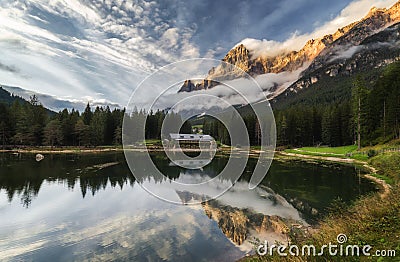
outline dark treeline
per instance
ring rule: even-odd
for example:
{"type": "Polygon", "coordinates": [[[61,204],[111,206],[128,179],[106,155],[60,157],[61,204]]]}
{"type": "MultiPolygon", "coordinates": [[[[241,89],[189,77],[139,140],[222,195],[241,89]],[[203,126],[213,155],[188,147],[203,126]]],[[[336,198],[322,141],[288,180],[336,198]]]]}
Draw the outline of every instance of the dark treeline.
{"type": "MultiPolygon", "coordinates": [[[[89,146],[122,145],[122,128],[124,117],[126,115],[127,126],[131,132],[126,132],[133,137],[127,142],[143,142],[143,140],[139,141],[139,133],[145,129],[145,139],[161,139],[161,129],[164,119],[169,118],[171,126],[180,126],[182,122],[181,117],[175,113],[166,113],[160,110],[147,112],[144,110],[134,110],[129,116],[125,114],[125,109],[117,109],[112,110],[108,107],[96,107],[93,111],[89,104],[82,113],[74,109],[70,110],[65,109],[57,113],[49,114],[49,111],[41,105],[36,96],[32,96],[29,102],[19,99],[16,100],[10,104],[6,103],[0,103],[0,140],[2,145],[13,146],[89,146]],[[146,119],[146,127],[140,126],[146,119]]],[[[191,126],[186,121],[181,128],[181,133],[191,133],[191,126]]],[[[164,134],[169,134],[168,129],[164,134]]]]}
{"type": "Polygon", "coordinates": [[[36,96],[32,96],[29,102],[21,102],[17,100],[10,105],[4,103],[0,105],[0,138],[3,145],[30,146],[39,146],[43,145],[54,146],[91,146],[121,144],[121,130],[123,118],[125,110],[115,109],[111,111],[109,107],[96,107],[93,112],[89,104],[81,115],[78,111],[73,109],[69,111],[65,109],[59,112],[50,115],[37,99],[36,96]]]}
{"type": "MultiPolygon", "coordinates": [[[[277,146],[287,145],[297,146],[316,145],[321,144],[335,146],[352,144],[354,141],[354,131],[352,122],[351,103],[345,103],[318,107],[299,105],[293,106],[287,109],[274,112],[277,132],[277,146]]],[[[204,134],[209,134],[215,138],[223,144],[230,145],[230,140],[229,133],[226,127],[218,121],[214,119],[205,119],[203,126],[204,134]]],[[[261,133],[257,119],[254,115],[249,114],[242,116],[247,128],[251,146],[255,146],[260,145],[261,133]]]]}
{"type": "MultiPolygon", "coordinates": [[[[219,121],[214,118],[205,118],[203,122],[203,131],[205,134],[209,134],[217,140],[223,144],[227,145],[231,145],[231,141],[230,136],[228,129],[232,132],[236,131],[234,127],[228,126],[228,128],[219,121]]],[[[260,144],[261,134],[259,125],[256,117],[252,114],[248,114],[243,116],[243,120],[246,126],[249,138],[250,145],[254,146],[260,144]]],[[[231,121],[234,122],[236,121],[231,121]]]]}
{"type": "Polygon", "coordinates": [[[131,114],[126,115],[125,122],[126,120],[125,126],[127,130],[124,135],[125,135],[125,141],[129,144],[133,144],[138,142],[142,143],[143,133],[144,129],[144,133],[145,139],[154,139],[158,140],[165,139],[169,139],[168,134],[178,132],[172,128],[181,127],[179,132],[188,134],[192,133],[192,128],[188,121],[182,123],[182,119],[180,115],[176,113],[172,112],[167,113],[163,110],[160,110],[147,112],[147,114],[145,110],[139,110],[135,108],[131,114]],[[161,134],[164,122],[165,124],[163,134],[161,134]],[[143,127],[142,123],[145,123],[146,127],[143,127]]]}
{"type": "Polygon", "coordinates": [[[277,127],[277,145],[285,145],[302,146],[323,144],[333,146],[348,145],[354,143],[354,136],[352,120],[351,102],[343,102],[345,103],[335,104],[328,106],[302,106],[298,105],[285,110],[275,112],[275,116],[277,127]]]}

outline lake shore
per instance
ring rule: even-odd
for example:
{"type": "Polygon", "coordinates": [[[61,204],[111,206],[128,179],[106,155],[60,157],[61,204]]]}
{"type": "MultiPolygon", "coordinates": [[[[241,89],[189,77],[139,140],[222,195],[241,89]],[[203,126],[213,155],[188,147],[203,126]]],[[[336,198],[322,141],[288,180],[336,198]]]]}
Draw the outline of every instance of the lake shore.
{"type": "MultiPolygon", "coordinates": [[[[0,153],[20,153],[43,154],[69,154],[92,153],[121,152],[125,151],[122,146],[111,146],[109,147],[54,147],[30,147],[10,149],[0,149],[0,153]]],[[[377,173],[377,169],[368,164],[368,162],[350,158],[346,158],[327,156],[319,156],[307,155],[299,153],[292,153],[281,151],[275,151],[275,157],[284,158],[295,158],[305,160],[312,160],[334,162],[360,165],[371,171],[372,174],[377,173]]],[[[164,151],[164,148],[160,146],[153,146],[143,147],[129,148],[128,151],[145,152],[145,151],[152,152],[160,152],[164,151]]],[[[383,186],[385,192],[391,187],[383,180],[370,175],[365,175],[366,177],[383,186]]],[[[254,148],[250,148],[249,153],[249,157],[257,157],[261,152],[259,149],[254,148]]],[[[231,150],[231,147],[219,147],[216,151],[221,154],[229,154],[231,150]]],[[[200,150],[195,148],[182,148],[183,151],[188,152],[200,152],[200,150]]]]}
{"type": "MultiPolygon", "coordinates": [[[[48,147],[36,147],[8,149],[0,149],[0,153],[21,153],[44,154],[69,154],[92,153],[115,152],[122,152],[125,150],[120,146],[118,147],[95,147],[91,148],[81,147],[82,148],[74,147],[56,147],[52,148],[48,147]]],[[[126,150],[133,151],[142,152],[146,151],[151,152],[160,152],[164,151],[164,147],[153,146],[148,147],[142,147],[130,148],[126,150]]],[[[186,152],[200,152],[200,149],[188,148],[181,149],[186,152]]],[[[225,151],[223,150],[217,149],[217,151],[225,151]]]]}
{"type": "MultiPolygon", "coordinates": [[[[68,154],[91,153],[114,152],[123,152],[124,148],[121,146],[107,146],[103,147],[48,147],[29,147],[9,149],[0,149],[0,153],[21,153],[44,154],[68,154]]],[[[147,151],[150,152],[164,152],[164,147],[160,146],[151,145],[146,147],[144,146],[128,148],[126,150],[130,151],[143,152],[147,151]]],[[[222,153],[228,153],[231,151],[231,147],[221,147],[216,149],[217,152],[222,153]]],[[[182,148],[182,151],[187,152],[201,152],[201,150],[197,148],[182,148]]],[[[249,151],[250,155],[258,154],[261,152],[257,149],[250,149],[249,151]]],[[[215,150],[213,150],[202,150],[211,152],[215,150]]],[[[172,148],[170,151],[174,151],[172,148]]]]}
{"type": "Polygon", "coordinates": [[[49,148],[37,147],[33,147],[31,148],[22,148],[8,149],[0,150],[0,153],[22,153],[43,154],[67,154],[92,153],[113,152],[122,152],[123,148],[122,147],[118,147],[90,148],[64,147],[66,148],[49,148]]]}

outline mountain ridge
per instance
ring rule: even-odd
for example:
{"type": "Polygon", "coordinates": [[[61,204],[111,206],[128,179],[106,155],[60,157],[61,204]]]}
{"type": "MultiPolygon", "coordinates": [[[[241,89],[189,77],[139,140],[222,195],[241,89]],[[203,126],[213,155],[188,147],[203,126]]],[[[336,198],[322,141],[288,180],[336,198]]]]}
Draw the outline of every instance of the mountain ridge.
{"type": "MultiPolygon", "coordinates": [[[[45,107],[51,111],[57,112],[62,110],[66,108],[71,110],[72,109],[78,110],[82,112],[85,108],[88,102],[90,102],[90,105],[94,108],[97,106],[109,106],[112,108],[122,108],[119,104],[109,102],[104,103],[85,101],[72,101],[65,99],[57,98],[57,97],[46,94],[33,91],[19,87],[6,85],[0,85],[0,88],[12,95],[12,96],[17,97],[25,101],[28,101],[30,96],[36,95],[39,100],[43,105],[45,107]]],[[[0,100],[1,103],[1,97],[0,100]]]]}
{"type": "MultiPolygon", "coordinates": [[[[16,101],[20,103],[21,104],[28,103],[30,102],[26,99],[11,92],[4,88],[4,86],[0,85],[0,104],[4,104],[11,105],[16,101]]],[[[44,107],[48,115],[50,115],[50,116],[55,114],[55,111],[52,110],[46,107],[44,107]]]]}
{"type": "MultiPolygon", "coordinates": [[[[400,0],[388,9],[372,7],[368,13],[361,19],[339,29],[335,32],[316,39],[310,39],[299,51],[292,51],[274,56],[263,56],[253,57],[254,52],[250,50],[242,43],[237,45],[226,54],[222,61],[234,65],[238,68],[235,72],[229,71],[228,67],[221,65],[210,69],[206,78],[201,83],[194,83],[187,79],[178,92],[188,92],[213,88],[219,84],[218,80],[228,80],[241,77],[246,73],[252,76],[256,76],[268,73],[292,72],[304,66],[308,66],[299,76],[300,79],[314,71],[319,69],[325,65],[329,60],[334,50],[340,47],[347,46],[358,46],[364,39],[381,31],[400,21],[400,0]]],[[[292,85],[287,88],[280,88],[275,86],[272,94],[269,94],[269,99],[273,99],[283,93],[289,88],[294,86],[292,85]]],[[[316,77],[308,79],[310,83],[308,86],[318,80],[316,77]]]]}

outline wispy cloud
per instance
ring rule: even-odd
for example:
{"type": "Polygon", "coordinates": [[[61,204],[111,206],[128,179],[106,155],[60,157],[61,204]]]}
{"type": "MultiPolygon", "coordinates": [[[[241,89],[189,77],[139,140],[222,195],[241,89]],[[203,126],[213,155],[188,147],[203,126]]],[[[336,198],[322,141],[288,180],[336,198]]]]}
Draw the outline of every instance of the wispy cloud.
{"type": "Polygon", "coordinates": [[[93,94],[99,92],[106,94],[108,100],[124,104],[135,86],[148,74],[164,64],[186,57],[199,56],[198,50],[189,40],[193,32],[188,28],[176,28],[166,20],[160,18],[163,13],[156,2],[139,1],[133,2],[126,1],[84,2],[72,0],[70,1],[53,1],[49,2],[37,1],[13,2],[0,4],[0,46],[3,51],[0,78],[3,83],[33,89],[38,92],[61,96],[74,95],[76,99],[91,97],[95,99],[104,99],[93,94]],[[15,73],[20,73],[30,77],[28,81],[15,73]],[[18,71],[15,67],[7,66],[11,61],[18,66],[18,71]]]}
{"type": "Polygon", "coordinates": [[[336,60],[339,60],[351,58],[354,54],[363,48],[363,46],[346,46],[339,48],[338,46],[337,50],[333,50],[332,57],[329,61],[330,62],[332,62],[336,60]]]}
{"type": "MultiPolygon", "coordinates": [[[[169,108],[176,112],[188,111],[200,113],[211,111],[219,111],[234,105],[242,105],[250,103],[255,103],[268,97],[271,93],[285,90],[289,86],[298,79],[301,72],[308,67],[305,64],[303,67],[291,72],[270,73],[257,76],[253,79],[247,77],[224,81],[219,85],[207,90],[200,90],[193,92],[177,92],[184,82],[179,82],[172,86],[167,90],[159,87],[165,87],[171,81],[161,78],[151,83],[145,83],[139,90],[138,95],[141,99],[134,98],[128,108],[128,112],[136,106],[140,108],[145,108],[149,110],[151,106],[152,110],[169,108]],[[142,94],[152,86],[154,86],[153,90],[161,95],[154,99],[154,96],[148,96],[146,97],[142,94]]],[[[184,78],[184,73],[180,73],[177,78],[184,78]]],[[[199,76],[198,80],[203,79],[199,76]]]]}
{"type": "Polygon", "coordinates": [[[2,70],[13,73],[19,73],[19,69],[12,65],[6,65],[0,62],[0,70],[2,70]]]}

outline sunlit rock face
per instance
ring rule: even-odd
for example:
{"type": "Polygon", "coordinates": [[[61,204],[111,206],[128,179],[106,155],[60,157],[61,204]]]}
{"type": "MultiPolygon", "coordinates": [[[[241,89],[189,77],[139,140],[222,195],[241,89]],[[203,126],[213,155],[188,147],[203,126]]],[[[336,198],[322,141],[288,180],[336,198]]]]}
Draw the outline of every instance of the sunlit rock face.
{"type": "MultiPolygon", "coordinates": [[[[387,65],[400,60],[400,22],[395,24],[364,39],[359,45],[355,46],[350,45],[336,46],[328,53],[324,51],[324,55],[321,53],[306,71],[303,72],[302,76],[287,89],[283,93],[277,100],[284,98],[282,97],[292,96],[303,89],[310,88],[315,84],[319,83],[321,79],[334,78],[338,79],[340,78],[345,79],[360,72],[366,72],[381,68],[387,65]]],[[[323,80],[322,85],[328,85],[323,80]]]]}
{"type": "MultiPolygon", "coordinates": [[[[224,57],[223,61],[229,63],[233,64],[247,73],[251,75],[257,75],[269,73],[279,73],[285,71],[293,71],[303,66],[307,62],[311,61],[325,46],[324,41],[320,39],[315,40],[313,39],[308,41],[304,47],[300,50],[269,57],[265,56],[254,56],[242,43],[233,49],[224,57]]],[[[212,70],[212,74],[223,74],[216,70],[212,70]]]]}

